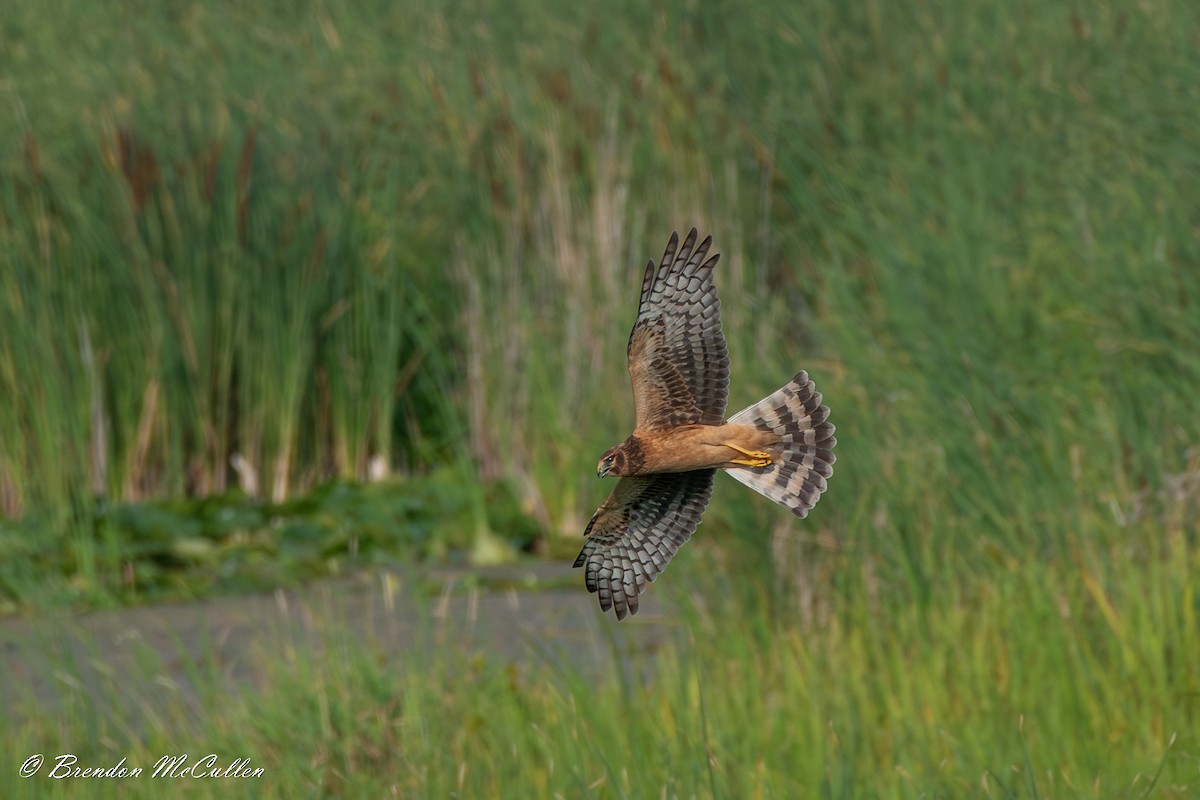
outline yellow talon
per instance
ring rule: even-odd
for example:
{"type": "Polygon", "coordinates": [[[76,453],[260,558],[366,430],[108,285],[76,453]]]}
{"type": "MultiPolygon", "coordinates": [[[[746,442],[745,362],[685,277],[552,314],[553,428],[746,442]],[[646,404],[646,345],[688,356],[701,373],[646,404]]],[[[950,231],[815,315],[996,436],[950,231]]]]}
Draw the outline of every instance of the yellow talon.
{"type": "Polygon", "coordinates": [[[752,451],[744,449],[738,446],[727,442],[727,446],[747,456],[747,459],[734,459],[729,462],[738,465],[759,468],[768,466],[773,463],[773,459],[768,453],[760,451],[752,451]]]}

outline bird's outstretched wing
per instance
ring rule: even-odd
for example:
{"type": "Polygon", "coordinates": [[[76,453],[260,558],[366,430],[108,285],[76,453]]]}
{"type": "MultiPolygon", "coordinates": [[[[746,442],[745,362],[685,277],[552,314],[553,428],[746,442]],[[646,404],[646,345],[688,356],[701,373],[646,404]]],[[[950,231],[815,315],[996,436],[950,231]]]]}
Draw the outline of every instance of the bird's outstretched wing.
{"type": "Polygon", "coordinates": [[[597,593],[602,611],[614,610],[618,620],[638,611],[638,594],[663,571],[677,550],[693,535],[711,495],[715,469],[621,478],[609,497],[594,514],[585,532],[587,540],[574,564],[575,568],[584,567],[586,586],[590,592],[597,593]]]}
{"type": "Polygon", "coordinates": [[[694,423],[715,424],[723,423],[728,391],[729,358],[719,316],[720,303],[711,276],[720,254],[705,259],[712,242],[710,235],[696,247],[697,231],[693,227],[680,248],[678,233],[673,233],[659,265],[650,260],[644,276],[638,314],[629,339],[627,353],[635,407],[635,428],[645,430],[663,429],[694,423]]]}

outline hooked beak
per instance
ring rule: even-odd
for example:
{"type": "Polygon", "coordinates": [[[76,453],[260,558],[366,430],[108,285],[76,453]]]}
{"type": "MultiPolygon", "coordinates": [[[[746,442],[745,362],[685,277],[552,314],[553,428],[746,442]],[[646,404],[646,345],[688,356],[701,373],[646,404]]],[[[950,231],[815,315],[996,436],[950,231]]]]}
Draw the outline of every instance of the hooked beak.
{"type": "Polygon", "coordinates": [[[596,472],[598,478],[604,478],[607,474],[607,470],[602,466],[604,465],[599,465],[597,469],[597,474],[596,472]]]}

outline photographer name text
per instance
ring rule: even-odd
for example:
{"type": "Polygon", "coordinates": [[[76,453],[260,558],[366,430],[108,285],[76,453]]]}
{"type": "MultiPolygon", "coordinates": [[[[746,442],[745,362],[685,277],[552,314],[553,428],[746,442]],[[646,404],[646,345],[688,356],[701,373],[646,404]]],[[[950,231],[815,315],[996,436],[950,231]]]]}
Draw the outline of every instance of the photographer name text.
{"type": "Polygon", "coordinates": [[[25,760],[19,770],[21,776],[26,778],[41,774],[44,767],[49,767],[43,776],[52,779],[75,779],[84,778],[123,779],[144,777],[157,778],[258,778],[264,776],[264,767],[253,767],[249,758],[238,758],[226,763],[218,755],[212,753],[194,760],[186,753],[162,756],[149,768],[128,765],[126,757],[109,766],[81,766],[76,755],[64,752],[49,760],[41,754],[34,754],[25,760]]]}

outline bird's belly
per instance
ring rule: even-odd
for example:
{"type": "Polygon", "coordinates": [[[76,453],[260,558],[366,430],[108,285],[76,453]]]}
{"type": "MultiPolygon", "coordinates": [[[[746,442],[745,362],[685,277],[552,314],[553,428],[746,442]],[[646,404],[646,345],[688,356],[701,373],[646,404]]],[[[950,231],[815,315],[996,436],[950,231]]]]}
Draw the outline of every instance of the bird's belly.
{"type": "Polygon", "coordinates": [[[756,450],[768,446],[776,437],[768,431],[761,431],[750,426],[725,424],[721,425],[691,425],[667,430],[637,434],[647,456],[643,473],[677,472],[734,466],[731,462],[742,454],[729,445],[733,444],[745,450],[756,450]]]}

